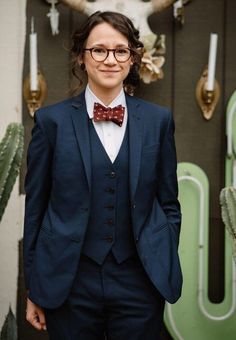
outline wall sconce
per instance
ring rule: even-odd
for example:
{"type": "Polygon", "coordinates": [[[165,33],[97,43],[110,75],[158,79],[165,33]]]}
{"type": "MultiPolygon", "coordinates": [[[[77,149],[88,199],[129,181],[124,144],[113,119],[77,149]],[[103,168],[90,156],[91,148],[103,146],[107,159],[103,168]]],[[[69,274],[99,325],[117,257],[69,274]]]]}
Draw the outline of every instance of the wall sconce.
{"type": "Polygon", "coordinates": [[[203,72],[197,84],[196,89],[196,98],[205,119],[210,120],[211,119],[219,99],[220,93],[220,88],[218,83],[215,79],[216,54],[217,50],[217,46],[218,34],[211,34],[210,43],[208,65],[203,72]]]}
{"type": "Polygon", "coordinates": [[[34,112],[41,107],[46,97],[47,91],[47,87],[46,83],[45,78],[42,73],[39,70],[37,73],[37,89],[33,89],[33,91],[30,87],[30,75],[25,78],[23,86],[23,95],[27,105],[30,116],[32,117],[34,116],[34,112]]]}
{"type": "Polygon", "coordinates": [[[44,77],[42,73],[38,70],[37,49],[37,34],[34,30],[34,18],[31,18],[31,26],[30,41],[29,45],[30,49],[30,72],[29,76],[25,78],[23,86],[23,92],[24,98],[27,103],[27,107],[32,118],[36,109],[40,108],[46,96],[47,88],[46,82],[44,77]]]}

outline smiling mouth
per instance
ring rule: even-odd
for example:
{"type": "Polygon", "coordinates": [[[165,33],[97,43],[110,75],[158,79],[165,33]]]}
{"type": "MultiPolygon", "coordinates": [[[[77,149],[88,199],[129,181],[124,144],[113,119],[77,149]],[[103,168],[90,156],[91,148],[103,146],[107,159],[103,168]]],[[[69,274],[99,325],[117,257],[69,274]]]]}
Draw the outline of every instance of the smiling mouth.
{"type": "Polygon", "coordinates": [[[106,73],[117,73],[120,71],[118,70],[101,70],[101,72],[106,73]]]}

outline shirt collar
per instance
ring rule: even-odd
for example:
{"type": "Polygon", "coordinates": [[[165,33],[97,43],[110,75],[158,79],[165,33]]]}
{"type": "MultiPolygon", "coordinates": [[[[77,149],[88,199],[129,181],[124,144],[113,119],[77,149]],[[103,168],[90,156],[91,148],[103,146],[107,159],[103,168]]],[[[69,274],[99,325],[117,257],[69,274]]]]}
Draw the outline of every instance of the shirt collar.
{"type": "Polygon", "coordinates": [[[93,93],[88,84],[87,85],[85,91],[85,98],[87,110],[88,114],[91,119],[93,118],[93,113],[94,103],[96,102],[106,107],[114,107],[121,104],[121,105],[125,107],[125,111],[127,112],[127,107],[126,103],[125,94],[123,88],[121,90],[117,97],[108,105],[106,105],[93,93]]]}

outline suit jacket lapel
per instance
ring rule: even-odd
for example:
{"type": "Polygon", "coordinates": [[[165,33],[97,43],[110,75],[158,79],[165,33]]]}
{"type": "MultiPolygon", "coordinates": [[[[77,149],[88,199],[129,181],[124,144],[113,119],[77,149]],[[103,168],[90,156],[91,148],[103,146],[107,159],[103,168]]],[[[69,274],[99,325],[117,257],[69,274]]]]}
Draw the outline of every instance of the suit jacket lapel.
{"type": "Polygon", "coordinates": [[[129,119],[128,117],[129,139],[129,159],[130,185],[131,201],[134,197],[139,177],[140,164],[141,160],[142,140],[142,136],[143,126],[141,118],[139,112],[139,104],[137,100],[129,96],[126,96],[126,99],[128,110],[129,119]]]}
{"type": "Polygon", "coordinates": [[[90,146],[89,132],[88,119],[88,115],[84,96],[84,92],[77,97],[75,99],[72,104],[73,108],[71,112],[71,115],[74,127],[75,133],[78,143],[81,154],[85,169],[87,179],[89,188],[90,191],[91,189],[91,169],[90,146]]]}

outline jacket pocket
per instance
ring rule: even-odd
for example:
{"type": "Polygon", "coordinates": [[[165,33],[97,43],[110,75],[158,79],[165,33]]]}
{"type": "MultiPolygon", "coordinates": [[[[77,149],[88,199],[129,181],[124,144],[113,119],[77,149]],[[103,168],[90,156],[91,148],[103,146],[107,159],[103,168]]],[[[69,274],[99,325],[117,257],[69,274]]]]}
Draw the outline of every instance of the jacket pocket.
{"type": "Polygon", "coordinates": [[[158,226],[153,226],[152,229],[152,234],[156,234],[160,232],[162,230],[168,227],[169,227],[169,223],[167,222],[164,223],[158,226]]]}

